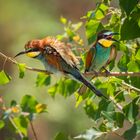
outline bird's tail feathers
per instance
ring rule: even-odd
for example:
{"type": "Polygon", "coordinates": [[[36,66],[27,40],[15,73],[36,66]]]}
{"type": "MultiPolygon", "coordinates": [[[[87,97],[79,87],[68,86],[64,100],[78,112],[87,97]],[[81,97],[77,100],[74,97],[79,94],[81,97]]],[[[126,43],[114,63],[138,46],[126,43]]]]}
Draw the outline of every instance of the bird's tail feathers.
{"type": "MultiPolygon", "coordinates": [[[[84,84],[82,85],[81,86],[78,90],[78,92],[81,96],[82,95],[86,92],[87,88],[88,87],[84,84]]],[[[89,81],[91,81],[95,76],[88,78],[89,81]]]]}
{"type": "Polygon", "coordinates": [[[101,91],[100,91],[92,84],[82,75],[79,73],[78,75],[77,73],[75,77],[74,75],[75,78],[81,82],[86,86],[92,90],[96,95],[100,97],[103,96],[104,98],[108,98],[106,96],[101,93],[101,91]]]}

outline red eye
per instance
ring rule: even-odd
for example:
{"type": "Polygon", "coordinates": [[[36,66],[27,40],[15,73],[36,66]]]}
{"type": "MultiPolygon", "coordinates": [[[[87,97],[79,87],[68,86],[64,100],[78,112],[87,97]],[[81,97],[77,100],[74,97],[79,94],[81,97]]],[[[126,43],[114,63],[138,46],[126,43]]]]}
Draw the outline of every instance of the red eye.
{"type": "Polygon", "coordinates": [[[112,35],[110,35],[106,37],[108,38],[106,39],[110,39],[108,40],[112,39],[112,35]]]}

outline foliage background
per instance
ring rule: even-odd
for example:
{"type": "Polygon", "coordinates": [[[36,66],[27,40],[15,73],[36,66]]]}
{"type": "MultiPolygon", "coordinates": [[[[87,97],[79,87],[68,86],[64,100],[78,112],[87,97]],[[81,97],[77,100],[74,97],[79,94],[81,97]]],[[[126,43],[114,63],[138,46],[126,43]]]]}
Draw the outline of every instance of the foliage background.
{"type": "MultiPolygon", "coordinates": [[[[28,40],[36,38],[43,38],[48,35],[55,36],[59,34],[58,38],[64,38],[60,34],[64,32],[63,26],[65,26],[65,31],[70,39],[70,41],[75,33],[71,32],[67,26],[61,24],[65,19],[61,18],[61,23],[59,20],[61,15],[75,23],[83,20],[79,19],[86,14],[88,10],[94,10],[97,6],[96,4],[100,1],[84,0],[76,0],[78,1],[70,0],[66,1],[62,0],[41,0],[39,1],[35,0],[34,2],[25,0],[26,1],[20,1],[16,0],[12,1],[8,1],[0,0],[0,30],[2,35],[0,39],[0,48],[2,52],[12,57],[18,52],[22,50],[24,45],[28,40]]],[[[19,103],[24,95],[29,94],[34,96],[39,102],[48,104],[48,113],[42,114],[37,116],[33,123],[39,139],[43,140],[52,139],[56,133],[60,131],[72,136],[77,136],[87,129],[92,127],[97,124],[93,120],[99,119],[99,116],[96,104],[90,102],[90,94],[82,98],[89,98],[84,106],[87,116],[84,111],[82,105],[75,109],[75,104],[76,100],[74,95],[67,97],[73,91],[68,92],[61,89],[58,91],[63,95],[56,94],[54,99],[47,92],[48,87],[44,86],[36,86],[36,80],[37,74],[32,72],[26,72],[24,79],[18,79],[18,69],[10,63],[6,63],[5,71],[12,77],[12,82],[6,85],[0,87],[0,92],[7,107],[10,105],[11,100],[15,100],[19,103]]],[[[114,7],[119,7],[119,2],[122,9],[122,13],[120,16],[118,11],[115,11],[111,19],[109,25],[108,22],[110,15],[104,19],[106,13],[106,7],[101,7],[104,13],[98,12],[95,16],[93,11],[89,12],[86,17],[88,22],[86,22],[86,30],[87,40],[85,37],[85,29],[83,25],[78,32],[84,41],[86,46],[90,45],[95,40],[94,36],[95,32],[91,32],[97,29],[99,24],[99,21],[105,19],[101,22],[105,24],[106,28],[110,28],[116,31],[120,30],[120,25],[121,25],[121,40],[128,40],[117,46],[119,52],[119,56],[123,56],[117,58],[118,65],[116,65],[115,70],[122,71],[139,71],[140,67],[139,60],[140,53],[139,48],[139,40],[135,39],[140,36],[140,25],[139,8],[132,12],[138,1],[136,0],[132,1],[112,0],[110,5],[114,7]],[[98,26],[91,26],[96,24],[98,26]],[[123,22],[123,25],[120,23],[123,22]]],[[[125,130],[132,127],[132,131],[128,131],[123,137],[131,139],[135,133],[139,133],[139,117],[138,113],[139,97],[135,91],[128,91],[123,93],[126,95],[132,95],[127,98],[121,95],[116,98],[117,102],[123,103],[125,100],[124,107],[124,113],[125,117],[117,112],[116,114],[111,114],[114,110],[113,105],[105,102],[102,100],[99,105],[104,104],[98,108],[102,113],[102,119],[112,122],[111,124],[104,123],[100,125],[100,130],[105,131],[109,131],[116,128],[114,125],[121,127],[122,123],[124,127],[118,131],[121,136],[125,130]],[[113,115],[118,115],[118,121],[113,115]],[[128,120],[123,123],[124,118],[128,120]],[[128,101],[133,101],[127,105],[128,101]],[[129,132],[132,137],[129,137],[129,132]],[[102,107],[106,105],[109,107],[102,107]],[[134,131],[135,128],[138,131],[134,131]]],[[[108,95],[115,96],[111,94],[116,90],[123,92],[120,85],[121,83],[119,79],[112,78],[107,81],[105,79],[102,85],[100,79],[96,81],[96,85],[100,88],[108,95]]],[[[17,60],[23,62],[31,66],[42,69],[44,68],[40,63],[31,59],[30,59],[23,56],[17,60]]],[[[0,139],[4,140],[12,135],[18,139],[20,138],[13,134],[11,130],[7,127],[0,130],[0,139]]],[[[139,78],[119,77],[126,82],[138,88],[139,88],[139,78]]],[[[28,131],[30,139],[33,139],[33,134],[31,129],[29,126],[28,131]]],[[[113,139],[120,139],[114,133],[110,133],[109,138],[113,137],[113,139]]],[[[53,75],[51,85],[57,80],[53,75]]],[[[3,63],[3,59],[0,59],[1,70],[3,63]]],[[[103,28],[101,24],[99,29],[103,28]]],[[[69,84],[71,82],[66,79],[69,84]]],[[[62,84],[63,80],[59,83],[62,84]]],[[[108,1],[104,2],[108,4],[108,1]]],[[[83,54],[82,58],[84,58],[83,54]]]]}
{"type": "MultiPolygon", "coordinates": [[[[75,22],[77,22],[82,15],[86,14],[86,11],[96,6],[92,0],[76,0],[78,1],[72,0],[39,0],[41,1],[36,0],[32,1],[26,0],[23,1],[19,0],[9,1],[0,0],[0,30],[1,34],[0,41],[0,51],[12,57],[18,52],[22,50],[24,46],[27,41],[36,38],[43,38],[49,35],[55,36],[64,32],[63,27],[60,21],[60,16],[62,15],[75,22]]],[[[18,78],[18,70],[15,66],[8,62],[5,67],[5,71],[12,76],[12,81],[8,85],[2,86],[0,84],[0,93],[3,98],[8,106],[14,98],[18,103],[25,94],[31,94],[37,98],[41,102],[47,103],[48,107],[48,113],[38,117],[34,123],[37,130],[38,137],[42,140],[51,139],[55,136],[58,131],[63,131],[67,133],[71,133],[75,134],[79,132],[84,131],[84,128],[89,127],[91,122],[84,113],[80,106],[76,111],[75,108],[75,101],[74,97],[65,98],[58,94],[53,100],[47,93],[47,87],[36,87],[35,82],[36,76],[37,78],[37,73],[31,72],[26,72],[24,80],[18,78]],[[80,122],[79,120],[80,115],[80,122]]],[[[23,57],[19,58],[19,62],[24,62],[31,66],[35,67],[44,68],[39,62],[23,57]]],[[[0,140],[5,140],[9,135],[11,136],[10,130],[4,129],[0,131],[0,140]]],[[[2,69],[3,60],[4,59],[0,58],[0,65],[2,69]]],[[[29,129],[29,136],[32,137],[32,134],[29,129]]]]}

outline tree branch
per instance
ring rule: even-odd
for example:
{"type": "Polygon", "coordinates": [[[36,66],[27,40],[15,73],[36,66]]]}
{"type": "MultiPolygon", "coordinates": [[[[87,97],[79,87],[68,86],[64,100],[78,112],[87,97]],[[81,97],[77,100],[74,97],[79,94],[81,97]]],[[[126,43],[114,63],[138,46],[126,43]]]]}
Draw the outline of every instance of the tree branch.
{"type": "Polygon", "coordinates": [[[37,135],[34,128],[32,121],[30,121],[31,128],[34,136],[35,140],[38,140],[37,135]]]}
{"type": "MultiPolygon", "coordinates": [[[[122,76],[129,76],[136,77],[140,77],[140,72],[107,72],[109,73],[103,72],[86,72],[88,73],[83,73],[84,76],[88,77],[92,76],[101,77],[106,77],[117,76],[115,77],[122,76]]],[[[25,66],[26,69],[32,71],[38,72],[42,72],[48,74],[52,74],[52,73],[45,70],[38,69],[27,66],[25,66]]],[[[12,63],[17,65],[18,63],[14,58],[6,56],[6,55],[0,52],[0,56],[4,57],[5,59],[11,62],[12,62],[12,63]]]]}
{"type": "MultiPolygon", "coordinates": [[[[7,60],[13,63],[14,64],[18,65],[18,62],[13,58],[9,57],[4,54],[0,52],[0,56],[4,57],[5,59],[3,67],[4,67],[5,63],[7,60]]],[[[38,72],[42,72],[49,75],[49,74],[53,74],[49,72],[48,71],[34,68],[27,66],[25,66],[26,69],[32,71],[38,72]]]]}
{"type": "Polygon", "coordinates": [[[103,72],[87,72],[83,74],[87,77],[93,76],[100,77],[106,77],[117,76],[115,77],[124,76],[129,76],[136,77],[140,77],[140,72],[107,72],[109,73],[103,72]]]}
{"type": "MultiPolygon", "coordinates": [[[[102,77],[106,77],[110,76],[108,77],[114,76],[118,77],[119,76],[131,76],[135,77],[136,76],[140,77],[140,72],[107,72],[109,73],[105,72],[86,72],[88,73],[83,73],[83,75],[87,77],[91,76],[102,77]]],[[[9,57],[4,54],[0,52],[0,56],[4,57],[5,58],[4,65],[6,60],[7,60],[13,63],[14,64],[18,65],[18,62],[13,58],[9,57]]],[[[26,69],[32,71],[38,72],[42,72],[48,74],[48,75],[51,74],[52,74],[52,73],[45,70],[38,69],[26,66],[25,67],[26,69]]],[[[131,89],[140,93],[140,89],[139,89],[128,84],[124,82],[122,82],[122,85],[126,86],[131,89]]],[[[123,107],[115,101],[115,99],[111,97],[108,98],[116,105],[116,106],[121,112],[122,110],[123,107]]]]}

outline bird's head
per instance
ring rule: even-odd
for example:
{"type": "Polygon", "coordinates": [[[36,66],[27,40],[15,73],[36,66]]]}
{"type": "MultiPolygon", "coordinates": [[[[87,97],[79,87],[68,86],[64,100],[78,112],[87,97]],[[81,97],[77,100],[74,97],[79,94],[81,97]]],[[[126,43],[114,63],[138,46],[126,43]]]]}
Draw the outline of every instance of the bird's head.
{"type": "Polygon", "coordinates": [[[113,38],[114,35],[118,35],[118,33],[110,31],[111,30],[102,30],[102,31],[98,33],[97,40],[97,42],[103,46],[104,47],[112,47],[110,46],[114,43],[112,42],[117,42],[119,41],[113,38]]]}
{"type": "Polygon", "coordinates": [[[20,55],[26,54],[27,56],[33,58],[37,58],[41,53],[42,55],[43,49],[41,46],[41,40],[31,40],[33,41],[28,41],[25,45],[25,50],[18,53],[15,57],[19,56],[20,55]]]}

